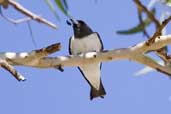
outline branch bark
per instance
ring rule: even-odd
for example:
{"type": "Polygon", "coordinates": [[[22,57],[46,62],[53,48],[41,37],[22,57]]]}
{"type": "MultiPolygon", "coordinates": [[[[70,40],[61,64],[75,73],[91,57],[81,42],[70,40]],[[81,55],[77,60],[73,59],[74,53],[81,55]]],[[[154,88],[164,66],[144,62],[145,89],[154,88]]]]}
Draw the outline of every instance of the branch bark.
{"type": "MultiPolygon", "coordinates": [[[[37,65],[40,58],[48,56],[48,55],[60,50],[61,46],[60,43],[55,43],[57,44],[53,44],[45,48],[40,49],[38,50],[34,50],[29,53],[25,52],[21,53],[14,53],[12,52],[0,53],[0,67],[1,67],[8,71],[19,81],[23,81],[26,79],[11,65],[19,65],[34,66],[36,63],[37,65]]],[[[60,67],[54,67],[60,70],[61,72],[62,70],[62,68],[60,67]]]]}
{"type": "Polygon", "coordinates": [[[147,45],[145,41],[137,44],[137,45],[127,48],[123,48],[111,50],[106,50],[102,52],[93,52],[83,53],[79,55],[76,56],[72,55],[53,57],[47,57],[48,55],[57,51],[60,49],[59,43],[50,46],[39,50],[35,50],[30,52],[20,53],[16,53],[10,52],[0,53],[0,59],[6,60],[10,65],[18,65],[34,67],[41,68],[57,68],[66,67],[81,66],[86,64],[90,64],[97,61],[102,62],[106,62],[114,60],[122,60],[126,59],[140,63],[150,67],[162,73],[166,74],[170,76],[171,74],[171,69],[169,65],[165,65],[163,66],[154,61],[151,57],[147,56],[146,53],[157,50],[169,44],[171,44],[171,35],[167,35],[163,36],[156,37],[154,43],[150,44],[152,45],[147,45]]]}
{"type": "Polygon", "coordinates": [[[1,67],[8,71],[19,81],[25,81],[26,80],[25,77],[24,77],[15,69],[14,68],[14,67],[9,64],[7,64],[9,63],[5,60],[0,59],[0,67],[1,67]]]}

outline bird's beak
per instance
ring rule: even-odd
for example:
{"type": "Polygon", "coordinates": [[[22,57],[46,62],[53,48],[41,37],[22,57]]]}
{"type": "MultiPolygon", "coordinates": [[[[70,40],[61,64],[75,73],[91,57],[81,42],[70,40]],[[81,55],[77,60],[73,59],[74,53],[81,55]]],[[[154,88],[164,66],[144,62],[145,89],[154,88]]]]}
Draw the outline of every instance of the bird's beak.
{"type": "Polygon", "coordinates": [[[72,18],[70,18],[70,22],[71,21],[73,25],[77,25],[78,23],[78,21],[72,18]]]}
{"type": "Polygon", "coordinates": [[[78,27],[79,24],[78,21],[72,18],[71,18],[65,22],[67,23],[67,24],[74,27],[78,27]]]}

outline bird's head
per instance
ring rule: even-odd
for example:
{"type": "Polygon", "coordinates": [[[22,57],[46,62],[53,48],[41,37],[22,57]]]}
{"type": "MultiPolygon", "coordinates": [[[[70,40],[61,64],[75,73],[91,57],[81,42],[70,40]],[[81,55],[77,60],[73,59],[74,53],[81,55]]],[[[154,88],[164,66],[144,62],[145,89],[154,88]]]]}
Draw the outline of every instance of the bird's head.
{"type": "Polygon", "coordinates": [[[67,24],[72,26],[74,31],[74,36],[77,38],[81,38],[91,34],[92,32],[93,34],[93,32],[89,26],[83,21],[82,20],[78,20],[70,19],[70,22],[68,21],[67,20],[67,24]]]}

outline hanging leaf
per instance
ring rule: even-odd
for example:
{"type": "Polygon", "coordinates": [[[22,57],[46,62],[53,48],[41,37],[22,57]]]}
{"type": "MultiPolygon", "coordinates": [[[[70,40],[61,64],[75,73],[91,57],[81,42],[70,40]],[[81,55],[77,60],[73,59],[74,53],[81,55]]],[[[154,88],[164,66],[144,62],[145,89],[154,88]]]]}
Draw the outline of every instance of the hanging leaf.
{"type": "Polygon", "coordinates": [[[53,3],[49,0],[45,0],[46,4],[48,5],[50,9],[57,19],[57,20],[61,20],[60,19],[56,11],[55,10],[53,3]]]}
{"type": "Polygon", "coordinates": [[[55,0],[55,2],[59,9],[67,16],[68,16],[68,11],[67,13],[68,7],[66,0],[55,0]]]}
{"type": "MultiPolygon", "coordinates": [[[[142,21],[143,22],[134,27],[130,29],[126,30],[120,30],[115,33],[119,34],[126,35],[134,34],[139,32],[143,32],[147,26],[149,26],[152,22],[150,18],[149,17],[147,18],[146,19],[142,21]]],[[[155,9],[152,9],[152,11],[151,11],[154,15],[155,13],[155,9]]]]}
{"type": "Polygon", "coordinates": [[[142,32],[145,28],[145,27],[149,26],[152,21],[150,20],[152,19],[147,18],[147,19],[143,21],[144,22],[137,25],[137,26],[132,28],[128,30],[120,30],[115,33],[125,35],[134,34],[140,32],[142,32]]]}
{"type": "Polygon", "coordinates": [[[65,8],[66,9],[68,10],[69,6],[68,8],[67,0],[62,0],[65,8]]]}
{"type": "MultiPolygon", "coordinates": [[[[154,72],[156,70],[150,67],[145,66],[147,67],[145,67],[142,69],[134,73],[135,76],[141,76],[147,74],[151,72],[154,72]]],[[[164,62],[162,61],[157,61],[158,64],[163,65],[164,65],[164,62]]]]}

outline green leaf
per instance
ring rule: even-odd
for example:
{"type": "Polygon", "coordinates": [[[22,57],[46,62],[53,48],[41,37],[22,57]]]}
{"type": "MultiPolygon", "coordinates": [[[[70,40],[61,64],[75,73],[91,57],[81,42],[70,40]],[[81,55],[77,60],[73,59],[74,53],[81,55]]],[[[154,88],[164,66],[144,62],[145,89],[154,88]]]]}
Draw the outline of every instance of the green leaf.
{"type": "Polygon", "coordinates": [[[171,0],[165,0],[166,1],[162,2],[168,6],[171,6],[171,0]]]}
{"type": "Polygon", "coordinates": [[[48,5],[50,9],[57,19],[58,20],[60,20],[60,18],[55,10],[53,3],[49,0],[45,0],[46,4],[48,5]]]}
{"type": "Polygon", "coordinates": [[[125,35],[134,34],[140,32],[142,32],[145,28],[146,27],[150,25],[151,21],[148,17],[147,19],[144,20],[143,23],[138,24],[137,26],[132,28],[128,30],[120,30],[115,33],[125,35]]]}
{"type": "Polygon", "coordinates": [[[67,0],[63,0],[63,5],[64,3],[65,9],[69,10],[68,9],[68,7],[67,0]]]}
{"type": "Polygon", "coordinates": [[[68,7],[66,0],[55,0],[56,5],[57,5],[62,12],[67,16],[68,16],[68,11],[67,13],[68,7]]]}
{"type": "MultiPolygon", "coordinates": [[[[144,29],[152,23],[151,19],[148,17],[144,20],[143,21],[143,22],[132,28],[127,30],[120,30],[115,33],[119,34],[126,35],[134,34],[139,32],[143,32],[144,29]]],[[[152,12],[154,15],[155,13],[155,9],[152,9],[151,13],[152,12]]]]}

